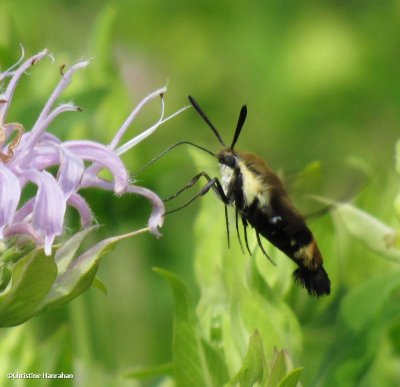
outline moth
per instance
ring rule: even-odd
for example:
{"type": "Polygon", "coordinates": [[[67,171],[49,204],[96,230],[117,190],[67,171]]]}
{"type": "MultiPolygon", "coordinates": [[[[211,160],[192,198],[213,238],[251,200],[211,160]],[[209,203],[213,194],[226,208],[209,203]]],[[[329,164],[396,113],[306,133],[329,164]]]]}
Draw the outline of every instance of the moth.
{"type": "Polygon", "coordinates": [[[330,291],[330,281],[328,275],[323,266],[323,259],[316,241],[306,223],[305,219],[295,207],[284,187],[283,183],[262,158],[252,153],[236,150],[235,146],[240,135],[247,116],[247,108],[244,104],[241,109],[231,145],[226,146],[219,133],[193,97],[189,96],[189,101],[202,118],[212,130],[222,147],[216,154],[202,147],[192,143],[186,142],[175,144],[188,143],[213,155],[219,161],[221,178],[212,178],[205,172],[200,172],[184,187],[165,201],[175,198],[182,192],[195,184],[201,177],[205,177],[208,182],[195,197],[180,207],[168,212],[175,212],[188,205],[198,197],[207,193],[210,189],[214,190],[218,197],[225,205],[225,215],[227,221],[227,206],[233,206],[235,211],[236,229],[242,247],[238,226],[239,218],[243,224],[245,241],[247,249],[251,255],[248,244],[247,231],[248,226],[254,229],[258,245],[264,254],[270,259],[261,242],[261,236],[284,253],[299,266],[293,273],[295,281],[307,289],[308,293],[313,296],[329,295],[330,291]]]}

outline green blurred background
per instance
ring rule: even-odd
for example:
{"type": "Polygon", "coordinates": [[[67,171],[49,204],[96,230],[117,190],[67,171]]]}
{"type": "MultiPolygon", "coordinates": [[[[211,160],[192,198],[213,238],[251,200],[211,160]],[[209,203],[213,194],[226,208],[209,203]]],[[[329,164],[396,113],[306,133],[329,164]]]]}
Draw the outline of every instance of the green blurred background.
{"type": "MultiPolygon", "coordinates": [[[[341,179],[340,163],[350,155],[366,162],[373,172],[373,179],[359,202],[364,209],[394,226],[392,203],[397,188],[394,177],[394,144],[399,137],[400,119],[400,1],[339,1],[322,3],[318,1],[210,1],[188,2],[153,0],[131,1],[2,0],[0,4],[0,63],[3,70],[18,59],[20,42],[29,56],[46,47],[55,55],[55,65],[43,62],[22,80],[9,120],[22,122],[27,128],[33,122],[59,76],[58,67],[64,63],[68,66],[84,58],[94,58],[91,65],[77,76],[63,99],[71,99],[83,108],[83,114],[60,118],[51,130],[64,139],[88,138],[103,142],[108,141],[130,111],[145,95],[168,82],[168,92],[165,97],[167,114],[187,104],[187,94],[194,95],[219,129],[226,142],[230,140],[240,107],[245,102],[250,114],[237,147],[258,153],[276,169],[298,171],[316,159],[332,167],[324,176],[334,180],[333,185],[347,186],[352,178],[341,179]]],[[[171,357],[172,323],[172,298],[165,283],[151,269],[156,266],[170,270],[183,278],[196,299],[198,292],[193,267],[193,258],[197,243],[208,243],[192,235],[199,203],[166,219],[161,240],[147,234],[122,243],[102,261],[99,275],[108,288],[108,295],[93,288],[66,308],[49,313],[18,328],[0,331],[1,351],[7,353],[8,369],[23,372],[21,359],[25,359],[31,368],[46,371],[49,367],[82,376],[75,385],[156,385],[156,380],[137,382],[122,379],[120,375],[129,368],[166,363],[171,357]],[[59,365],[49,365],[40,357],[52,352],[59,365]]],[[[366,279],[395,268],[350,240],[343,257],[329,256],[328,268],[335,273],[331,300],[310,300],[306,297],[287,297],[304,330],[303,347],[295,362],[305,366],[303,386],[318,385],[318,362],[325,356],[336,334],[336,312],[344,295],[366,279]]],[[[193,110],[189,110],[161,127],[156,134],[123,157],[132,174],[150,159],[175,142],[189,140],[216,151],[219,143],[193,110]]],[[[102,228],[99,238],[145,226],[150,208],[145,200],[135,196],[116,198],[107,193],[88,191],[86,195],[102,228]]],[[[174,151],[137,177],[139,183],[152,189],[162,197],[171,195],[198,171],[185,148],[174,151]]],[[[388,385],[399,376],[399,359],[395,344],[385,342],[383,368],[378,366],[383,385],[388,385]]],[[[332,252],[336,234],[329,217],[311,224],[324,252],[332,252]]],[[[129,133],[132,137],[155,121],[160,107],[154,103],[139,116],[129,133]]],[[[9,385],[2,375],[0,385],[9,385]]],[[[216,167],[208,173],[217,174],[216,167]]]]}

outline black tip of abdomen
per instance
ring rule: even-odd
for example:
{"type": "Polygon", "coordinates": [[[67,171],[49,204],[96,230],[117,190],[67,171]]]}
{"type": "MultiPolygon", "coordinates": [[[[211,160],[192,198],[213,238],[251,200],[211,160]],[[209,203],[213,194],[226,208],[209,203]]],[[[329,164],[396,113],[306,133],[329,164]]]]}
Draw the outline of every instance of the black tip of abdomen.
{"type": "Polygon", "coordinates": [[[330,295],[330,281],[326,272],[321,265],[317,270],[311,270],[304,267],[300,267],[294,271],[293,275],[296,282],[305,287],[310,295],[318,297],[324,295],[330,295]]]}

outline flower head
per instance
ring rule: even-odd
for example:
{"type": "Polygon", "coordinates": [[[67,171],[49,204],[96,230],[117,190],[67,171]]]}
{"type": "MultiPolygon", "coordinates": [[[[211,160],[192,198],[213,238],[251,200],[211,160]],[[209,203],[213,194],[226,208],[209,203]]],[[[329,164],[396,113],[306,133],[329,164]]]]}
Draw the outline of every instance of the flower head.
{"type": "Polygon", "coordinates": [[[110,144],[106,145],[89,140],[63,141],[47,131],[61,113],[79,111],[79,107],[71,103],[64,103],[54,108],[56,100],[70,83],[75,72],[89,65],[89,61],[81,61],[61,74],[61,78],[44,106],[32,128],[26,131],[21,123],[7,123],[7,115],[17,83],[28,69],[50,54],[46,49],[24,61],[21,60],[10,69],[0,74],[0,82],[10,79],[0,97],[0,239],[18,235],[28,235],[39,245],[44,246],[46,255],[51,255],[54,238],[63,234],[64,218],[67,207],[73,207],[78,211],[83,228],[89,226],[93,220],[89,205],[79,192],[81,188],[94,187],[112,191],[118,194],[133,192],[143,196],[150,200],[153,208],[148,224],[151,232],[159,237],[158,228],[162,226],[164,214],[164,206],[159,197],[148,189],[134,185],[130,180],[128,172],[120,158],[122,154],[150,135],[163,123],[179,113],[183,109],[164,119],[164,107],[163,96],[166,91],[166,87],[161,88],[150,94],[134,109],[116,133],[110,144]],[[143,106],[160,95],[162,103],[161,117],[153,126],[124,144],[119,144],[122,137],[143,106]],[[29,182],[37,187],[37,194],[20,204],[21,194],[29,182]],[[106,180],[97,174],[103,169],[111,171],[112,179],[106,180]],[[50,173],[49,168],[56,169],[56,174],[50,173]]]}

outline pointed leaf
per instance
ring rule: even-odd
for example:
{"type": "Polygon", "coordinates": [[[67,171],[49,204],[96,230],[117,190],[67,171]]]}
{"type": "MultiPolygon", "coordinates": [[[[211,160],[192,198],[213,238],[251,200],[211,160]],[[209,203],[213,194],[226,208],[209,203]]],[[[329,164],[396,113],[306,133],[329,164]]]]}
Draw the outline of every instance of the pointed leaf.
{"type": "Polygon", "coordinates": [[[290,372],[282,379],[278,385],[278,387],[296,387],[299,381],[299,379],[300,375],[303,370],[303,368],[302,367],[294,369],[290,372]]]}
{"type": "Polygon", "coordinates": [[[286,367],[285,356],[284,352],[281,349],[279,352],[275,352],[275,355],[272,367],[271,368],[270,374],[266,386],[269,387],[277,387],[279,383],[285,376],[287,371],[286,367]]]}
{"type": "Polygon", "coordinates": [[[8,286],[5,291],[0,294],[0,326],[14,326],[22,323],[32,317],[37,306],[47,294],[57,275],[57,269],[53,258],[45,255],[43,249],[35,249],[12,266],[12,273],[11,286],[8,286]]]}
{"type": "Polygon", "coordinates": [[[59,276],[64,273],[66,269],[73,259],[84,238],[95,229],[98,227],[96,226],[92,226],[81,231],[75,234],[62,245],[58,250],[55,255],[55,261],[57,265],[59,276]]]}
{"type": "Polygon", "coordinates": [[[191,301],[188,290],[183,282],[173,274],[161,269],[154,269],[154,271],[161,275],[169,284],[173,292],[175,304],[174,325],[173,352],[173,363],[175,379],[178,387],[184,387],[188,386],[195,387],[213,386],[212,379],[207,367],[205,355],[197,329],[197,321],[194,312],[194,308],[191,301]]]}
{"type": "Polygon", "coordinates": [[[350,329],[354,331],[359,331],[371,324],[372,320],[379,316],[381,310],[387,302],[388,297],[392,294],[395,289],[399,288],[400,284],[400,276],[398,272],[389,272],[391,273],[370,280],[349,292],[343,300],[341,305],[340,316],[341,318],[350,329]]]}
{"type": "Polygon", "coordinates": [[[239,383],[241,387],[252,387],[256,383],[260,383],[264,378],[265,380],[268,373],[267,365],[264,356],[262,340],[257,330],[250,338],[248,349],[247,353],[242,366],[238,373],[231,382],[232,385],[239,383]]]}
{"type": "Polygon", "coordinates": [[[71,261],[62,275],[58,276],[50,291],[36,309],[37,314],[42,312],[42,311],[51,307],[56,307],[64,304],[70,301],[88,289],[94,280],[101,257],[112,249],[119,241],[142,233],[148,231],[148,228],[106,239],[93,246],[85,252],[71,261]]]}
{"type": "Polygon", "coordinates": [[[395,248],[390,242],[391,237],[395,234],[395,230],[369,214],[349,204],[342,204],[334,213],[338,216],[352,236],[356,238],[366,245],[371,250],[386,257],[400,261],[400,250],[395,248]]]}
{"type": "Polygon", "coordinates": [[[101,291],[106,295],[108,294],[108,291],[106,286],[98,276],[96,276],[93,281],[93,286],[100,290],[101,291]]]}
{"type": "Polygon", "coordinates": [[[212,386],[223,386],[229,379],[229,374],[225,360],[223,351],[219,348],[209,343],[202,339],[202,344],[207,364],[212,380],[212,386]]]}
{"type": "MultiPolygon", "coordinates": [[[[378,219],[350,204],[342,203],[333,211],[333,215],[344,225],[350,234],[364,244],[369,249],[375,252],[385,258],[399,262],[400,260],[400,249],[396,249],[396,231],[378,219]]],[[[328,199],[317,197],[313,197],[314,199],[330,205],[334,205],[337,204],[328,199]]]]}

